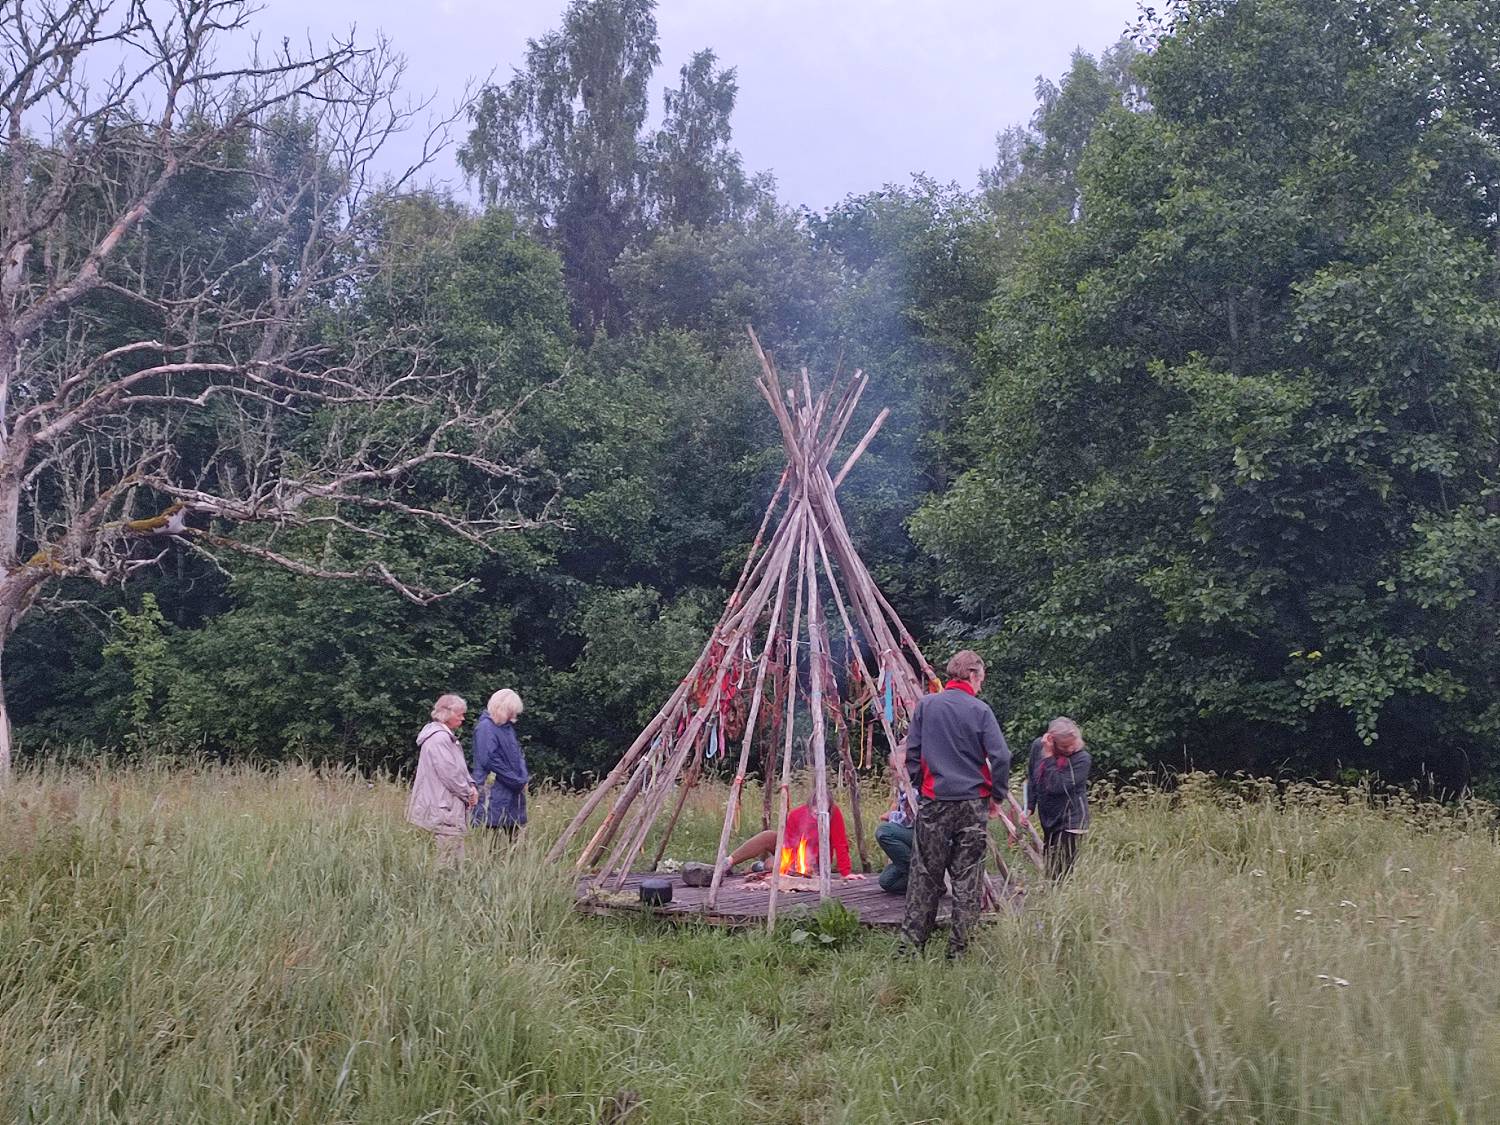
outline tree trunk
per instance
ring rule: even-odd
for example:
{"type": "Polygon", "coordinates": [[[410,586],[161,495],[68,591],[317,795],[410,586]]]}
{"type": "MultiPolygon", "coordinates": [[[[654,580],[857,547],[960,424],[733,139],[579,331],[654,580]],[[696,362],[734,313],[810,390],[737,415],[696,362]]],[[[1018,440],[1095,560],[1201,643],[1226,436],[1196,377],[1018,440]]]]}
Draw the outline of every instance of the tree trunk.
{"type": "Polygon", "coordinates": [[[0,631],[0,786],[4,786],[10,780],[12,755],[11,732],[9,716],[5,697],[3,667],[3,655],[5,643],[5,633],[0,631]]]}
{"type": "Polygon", "coordinates": [[[10,719],[6,701],[3,659],[5,647],[46,576],[44,571],[33,568],[19,568],[9,574],[0,568],[0,787],[9,780],[12,761],[12,739],[10,719]]]}

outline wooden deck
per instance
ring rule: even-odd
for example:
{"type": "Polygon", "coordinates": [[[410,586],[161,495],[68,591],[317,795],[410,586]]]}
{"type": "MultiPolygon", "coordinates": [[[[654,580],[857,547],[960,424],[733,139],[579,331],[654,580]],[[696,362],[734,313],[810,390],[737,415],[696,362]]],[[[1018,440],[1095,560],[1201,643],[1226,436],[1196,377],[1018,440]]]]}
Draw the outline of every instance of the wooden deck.
{"type": "MultiPolygon", "coordinates": [[[[662,906],[648,907],[639,900],[640,880],[653,876],[648,873],[630,873],[617,891],[612,878],[597,894],[591,890],[593,875],[580,876],[575,888],[578,910],[598,915],[651,913],[670,921],[697,921],[731,928],[764,925],[768,914],[770,891],[764,882],[751,882],[739,874],[725,879],[714,911],[707,910],[708,888],[687,887],[673,874],[673,901],[662,906]]],[[[863,925],[890,930],[899,927],[904,910],[904,896],[884,893],[873,876],[863,880],[832,880],[832,896],[859,916],[863,925]]],[[[820,900],[816,891],[789,891],[784,888],[777,898],[778,920],[788,919],[817,909],[820,900]]],[[[939,904],[938,924],[946,924],[951,911],[951,900],[946,894],[939,904]]],[[[1013,888],[1006,898],[1008,909],[1019,910],[1022,891],[1013,888]]]]}

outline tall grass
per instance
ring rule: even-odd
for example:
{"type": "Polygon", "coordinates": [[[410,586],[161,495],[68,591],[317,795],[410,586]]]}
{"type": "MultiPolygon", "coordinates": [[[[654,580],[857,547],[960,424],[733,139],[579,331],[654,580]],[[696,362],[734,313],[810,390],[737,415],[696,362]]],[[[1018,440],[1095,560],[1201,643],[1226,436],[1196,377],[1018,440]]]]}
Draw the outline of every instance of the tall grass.
{"type": "MultiPolygon", "coordinates": [[[[1500,1120],[1500,966],[1495,957],[1500,874],[1489,807],[1381,806],[1329,788],[1235,792],[1196,778],[1175,794],[1137,792],[1101,810],[1073,880],[984,932],[967,962],[893,962],[891,937],[873,933],[829,951],[770,936],[575,916],[568,875],[540,860],[575,799],[542,793],[532,831],[514,848],[477,845],[459,874],[434,871],[429,841],[404,827],[400,787],[310,772],[136,771],[120,774],[30,773],[0,793],[0,1120],[23,1122],[967,1122],[1262,1121],[1479,1122],[1500,1120]]],[[[670,855],[711,853],[721,793],[694,795],[670,855]]]]}

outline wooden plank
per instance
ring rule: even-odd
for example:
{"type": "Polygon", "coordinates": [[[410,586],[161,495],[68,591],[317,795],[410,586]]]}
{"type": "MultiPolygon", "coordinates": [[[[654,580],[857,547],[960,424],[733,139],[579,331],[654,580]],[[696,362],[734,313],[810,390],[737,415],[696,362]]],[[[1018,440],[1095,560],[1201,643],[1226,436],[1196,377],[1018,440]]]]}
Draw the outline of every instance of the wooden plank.
{"type": "MultiPolygon", "coordinates": [[[[769,911],[770,889],[747,883],[742,875],[724,879],[715,908],[707,906],[708,888],[687,887],[674,879],[672,903],[647,908],[637,900],[643,873],[628,873],[618,893],[592,894],[589,876],[582,877],[575,886],[576,905],[581,912],[598,915],[651,913],[670,921],[697,921],[733,928],[764,924],[769,911]]],[[[904,914],[904,896],[885,894],[873,880],[838,882],[833,885],[833,897],[859,916],[863,925],[886,929],[898,927],[904,914]]],[[[815,910],[819,904],[816,892],[783,890],[781,905],[797,910],[815,910]]],[[[951,913],[951,899],[945,895],[939,904],[938,923],[946,923],[951,913]]],[[[1007,906],[1018,911],[1022,895],[1013,888],[1007,906]]],[[[991,920],[998,915],[986,913],[980,919],[991,920]]]]}

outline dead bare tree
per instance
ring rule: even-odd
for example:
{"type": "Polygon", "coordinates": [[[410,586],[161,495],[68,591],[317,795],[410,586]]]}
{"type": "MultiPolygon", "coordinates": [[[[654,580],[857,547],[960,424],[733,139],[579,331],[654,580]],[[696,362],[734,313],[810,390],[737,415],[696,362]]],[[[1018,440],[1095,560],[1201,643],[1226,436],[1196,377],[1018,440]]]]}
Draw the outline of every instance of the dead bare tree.
{"type": "MultiPolygon", "coordinates": [[[[284,43],[268,56],[244,38],[252,10],[244,0],[4,0],[0,14],[0,409],[0,654],[19,622],[60,579],[116,583],[174,550],[247,555],[309,577],[381,582],[419,603],[445,595],[379,561],[379,551],[330,551],[329,536],[375,544],[393,526],[412,521],[478,544],[551,518],[550,499],[516,451],[515,419],[525,400],[498,402],[481,374],[438,370],[419,324],[374,323],[360,312],[360,299],[382,267],[381,212],[415,172],[377,180],[372,164],[387,139],[426,109],[396,99],[402,61],[383,43],[360,49],[351,40],[299,51],[284,43]],[[175,231],[168,220],[191,193],[214,200],[223,229],[175,231]]],[[[10,768],[10,726],[0,680],[0,779],[10,768]]]]}

